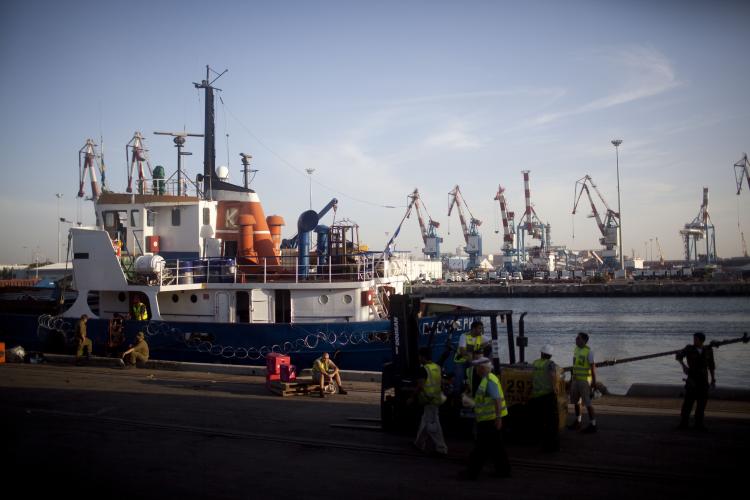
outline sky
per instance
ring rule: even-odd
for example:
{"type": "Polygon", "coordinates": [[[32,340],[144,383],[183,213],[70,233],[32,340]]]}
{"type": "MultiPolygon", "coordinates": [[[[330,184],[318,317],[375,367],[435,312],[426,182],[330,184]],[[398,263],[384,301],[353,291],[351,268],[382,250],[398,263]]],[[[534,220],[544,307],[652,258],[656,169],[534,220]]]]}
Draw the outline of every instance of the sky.
{"type": "MultiPolygon", "coordinates": [[[[408,195],[417,187],[430,216],[439,223],[445,252],[464,245],[457,213],[447,218],[450,190],[458,184],[472,214],[481,221],[484,253],[501,253],[502,226],[495,194],[501,184],[518,221],[525,208],[522,170],[529,170],[532,205],[542,221],[550,224],[552,243],[574,249],[599,248],[597,227],[585,207],[572,216],[575,181],[590,174],[612,209],[617,207],[617,164],[612,139],[623,139],[618,152],[624,253],[658,258],[657,237],[667,260],[684,255],[679,230],[698,215],[704,186],[710,189],[709,213],[714,224],[718,257],[741,256],[740,230],[750,239],[750,191],[746,185],[738,197],[733,166],[750,148],[749,2],[479,1],[155,1],[143,2],[6,0],[0,7],[0,110],[0,173],[0,264],[57,258],[58,216],[93,225],[93,203],[78,199],[78,151],[88,138],[103,139],[109,189],[124,192],[127,175],[125,145],[137,130],[144,134],[152,166],[164,165],[169,175],[177,168],[172,138],[152,135],[155,130],[203,132],[203,95],[191,84],[205,78],[205,65],[225,74],[214,84],[221,89],[216,103],[217,163],[229,166],[231,182],[242,183],[240,152],[252,154],[257,174],[252,183],[267,213],[285,217],[284,237],[296,233],[296,217],[310,205],[320,210],[333,196],[340,200],[336,220],[349,219],[359,224],[360,241],[381,250],[405,213],[408,195]]],[[[406,221],[395,246],[400,250],[420,251],[423,246],[415,216],[406,221]]],[[[191,179],[202,170],[202,141],[188,138],[186,170],[191,179]]]]}

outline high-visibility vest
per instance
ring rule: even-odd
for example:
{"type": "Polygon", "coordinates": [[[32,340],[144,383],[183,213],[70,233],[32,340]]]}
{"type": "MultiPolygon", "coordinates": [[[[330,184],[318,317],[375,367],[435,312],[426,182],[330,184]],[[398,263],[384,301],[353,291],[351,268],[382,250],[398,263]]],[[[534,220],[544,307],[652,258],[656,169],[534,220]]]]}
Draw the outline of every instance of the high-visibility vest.
{"type": "Polygon", "coordinates": [[[533,386],[531,397],[533,398],[549,394],[553,392],[552,381],[550,380],[549,369],[550,359],[541,359],[541,358],[534,361],[532,365],[533,369],[532,382],[533,386]]]}
{"type": "Polygon", "coordinates": [[[472,366],[468,366],[470,367],[466,369],[465,375],[465,379],[468,386],[471,390],[473,387],[473,383],[474,367],[472,366]]]}
{"type": "Polygon", "coordinates": [[[319,357],[314,361],[312,369],[313,372],[322,373],[328,373],[329,368],[330,358],[325,361],[323,357],[319,357]]]}
{"type": "Polygon", "coordinates": [[[572,371],[572,378],[575,380],[585,380],[590,383],[592,381],[591,370],[591,365],[588,358],[589,358],[590,349],[587,345],[582,348],[575,346],[572,371]]]}
{"type": "Polygon", "coordinates": [[[138,303],[133,305],[133,311],[135,319],[139,321],[143,321],[147,320],[148,316],[147,309],[144,303],[138,303]]]}
{"type": "Polygon", "coordinates": [[[420,402],[425,405],[429,404],[438,405],[442,403],[441,398],[442,386],[441,384],[442,380],[440,366],[433,362],[429,362],[423,365],[427,373],[427,378],[424,386],[423,391],[420,395],[420,402]]]}
{"type": "Polygon", "coordinates": [[[491,372],[488,376],[483,378],[478,387],[474,399],[475,403],[474,410],[477,423],[478,422],[495,420],[497,417],[496,413],[495,400],[489,396],[487,391],[489,384],[493,384],[497,386],[500,397],[501,417],[508,415],[508,412],[502,388],[498,378],[491,372]]]}
{"type": "MultiPolygon", "coordinates": [[[[471,335],[467,335],[466,338],[467,343],[466,350],[469,354],[477,351],[480,349],[482,342],[482,335],[476,336],[471,335]]],[[[454,358],[454,362],[461,363],[467,362],[469,359],[460,355],[459,351],[457,348],[454,358]]]]}

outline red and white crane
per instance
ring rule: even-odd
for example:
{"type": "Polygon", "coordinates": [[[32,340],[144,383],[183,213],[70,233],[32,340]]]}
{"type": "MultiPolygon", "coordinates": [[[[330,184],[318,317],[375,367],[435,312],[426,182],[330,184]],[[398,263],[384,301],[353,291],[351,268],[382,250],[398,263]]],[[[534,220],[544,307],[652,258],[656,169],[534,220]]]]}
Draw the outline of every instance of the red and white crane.
{"type": "Polygon", "coordinates": [[[494,199],[499,202],[503,227],[503,251],[507,253],[513,250],[515,240],[514,219],[515,213],[508,210],[507,204],[504,193],[506,189],[499,185],[498,187],[498,191],[494,199]]]}
{"type": "Polygon", "coordinates": [[[85,177],[87,168],[89,170],[89,174],[92,194],[91,199],[95,201],[98,199],[101,193],[98,183],[97,176],[94,166],[97,162],[101,171],[102,165],[99,161],[99,157],[96,153],[95,149],[96,145],[92,139],[87,139],[86,143],[79,151],[79,188],[78,197],[81,198],[85,197],[84,188],[85,177]]]}
{"type": "Polygon", "coordinates": [[[440,256],[439,244],[444,240],[438,236],[436,231],[440,223],[432,219],[427,211],[426,207],[424,207],[429,221],[426,226],[421,212],[420,205],[421,199],[417,187],[408,197],[410,200],[405,214],[401,222],[386,246],[386,253],[389,253],[396,238],[400,233],[401,227],[405,219],[409,218],[413,209],[416,209],[417,216],[423,241],[425,245],[423,252],[425,255],[433,259],[438,259],[440,256]]]}
{"type": "Polygon", "coordinates": [[[153,175],[151,166],[148,158],[147,151],[142,144],[144,139],[140,131],[135,131],[133,138],[126,144],[126,161],[129,165],[128,178],[127,193],[133,193],[132,187],[133,171],[137,167],[138,173],[138,194],[145,194],[146,188],[146,178],[142,163],[146,162],[150,177],[153,175]]]}
{"type": "Polygon", "coordinates": [[[572,214],[575,215],[578,205],[583,194],[585,192],[589,201],[593,213],[589,216],[595,219],[601,235],[599,242],[605,247],[602,253],[605,263],[610,267],[615,268],[619,263],[619,253],[621,250],[618,239],[620,219],[619,213],[611,209],[594,182],[589,175],[586,175],[575,183],[574,204],[572,214]],[[605,215],[603,219],[593,200],[589,188],[590,184],[606,209],[605,215]]]}

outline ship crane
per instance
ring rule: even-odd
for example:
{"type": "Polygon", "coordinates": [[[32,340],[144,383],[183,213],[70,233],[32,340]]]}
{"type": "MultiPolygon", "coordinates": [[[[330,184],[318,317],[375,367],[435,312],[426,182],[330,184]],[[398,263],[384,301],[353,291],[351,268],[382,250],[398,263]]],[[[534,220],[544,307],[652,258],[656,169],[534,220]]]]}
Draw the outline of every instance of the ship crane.
{"type": "Polygon", "coordinates": [[[474,217],[462,196],[458,184],[449,194],[451,199],[448,212],[449,218],[454,207],[457,208],[466,246],[464,249],[469,256],[469,261],[468,270],[478,266],[480,257],[482,253],[482,243],[481,236],[478,231],[478,227],[482,224],[482,221],[474,217]],[[470,216],[469,225],[467,225],[465,216],[462,207],[465,207],[470,216]]]}
{"type": "Polygon", "coordinates": [[[741,195],[740,194],[742,187],[743,176],[747,181],[748,189],[750,189],[750,162],[746,153],[745,153],[741,159],[734,164],[736,180],[737,184],[737,195],[741,195]]]}
{"type": "Polygon", "coordinates": [[[550,251],[551,243],[551,225],[542,223],[536,212],[532,205],[531,201],[529,177],[530,170],[522,171],[524,180],[525,202],[526,206],[524,215],[522,221],[517,228],[517,251],[522,261],[530,261],[535,267],[539,266],[551,272],[554,268],[554,265],[551,260],[551,255],[550,251]],[[540,241],[540,246],[531,249],[530,255],[527,256],[527,250],[525,246],[525,236],[528,235],[540,241]]]}
{"type": "Polygon", "coordinates": [[[698,241],[705,239],[706,245],[705,264],[713,263],[716,259],[715,234],[714,227],[710,218],[708,207],[708,196],[709,188],[703,187],[703,201],[698,214],[691,222],[684,225],[680,232],[684,242],[685,256],[687,262],[697,262],[700,260],[698,252],[698,241]]]}
{"type": "Polygon", "coordinates": [[[515,212],[509,211],[505,197],[505,189],[499,184],[497,193],[494,199],[499,202],[503,228],[503,242],[502,249],[504,260],[504,267],[508,270],[513,270],[513,265],[512,259],[516,255],[515,248],[515,212]]]}
{"type": "Polygon", "coordinates": [[[126,145],[126,163],[129,164],[127,193],[133,193],[132,184],[134,169],[137,168],[138,174],[138,194],[145,194],[146,186],[146,179],[143,165],[145,161],[149,174],[150,178],[153,174],[147,152],[143,145],[144,138],[140,132],[136,131],[133,137],[126,145]]]}
{"type": "Polygon", "coordinates": [[[604,266],[613,269],[619,268],[619,253],[621,250],[618,240],[620,217],[618,213],[611,209],[602,195],[598,188],[589,175],[586,175],[577,181],[575,185],[574,204],[572,214],[575,215],[580,201],[583,194],[585,192],[589,201],[593,213],[589,216],[595,219],[601,235],[599,242],[604,248],[601,253],[604,261],[604,266]],[[605,214],[603,219],[595,204],[590,192],[589,185],[593,188],[606,210],[605,214]]]}
{"type": "Polygon", "coordinates": [[[99,197],[101,193],[98,183],[96,172],[94,168],[94,163],[99,163],[99,170],[102,171],[102,164],[98,161],[100,157],[96,153],[95,149],[96,145],[92,139],[87,139],[86,143],[79,151],[79,188],[78,197],[82,199],[85,195],[84,190],[85,177],[87,168],[89,170],[89,174],[92,194],[91,199],[95,202],[99,197]]]}

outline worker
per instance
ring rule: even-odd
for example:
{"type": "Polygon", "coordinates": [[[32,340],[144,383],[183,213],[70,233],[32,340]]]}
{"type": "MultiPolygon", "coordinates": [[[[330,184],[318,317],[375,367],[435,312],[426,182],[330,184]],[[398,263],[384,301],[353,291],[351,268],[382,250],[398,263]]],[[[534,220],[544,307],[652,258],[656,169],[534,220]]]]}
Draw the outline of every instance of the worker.
{"type": "Polygon", "coordinates": [[[694,402],[697,403],[694,418],[696,430],[703,431],[707,430],[704,424],[704,415],[708,397],[709,387],[715,387],[716,383],[715,374],[715,364],[712,347],[704,346],[705,334],[697,331],[693,336],[693,344],[687,346],[676,354],[676,358],[682,367],[683,371],[687,376],[686,380],[684,400],[681,411],[681,420],[678,429],[687,429],[694,402]],[[710,386],[708,376],[709,372],[711,377],[710,386]],[[687,358],[687,365],[684,363],[687,358]]]}
{"type": "Polygon", "coordinates": [[[446,399],[442,391],[442,375],[440,366],[433,362],[430,348],[422,346],[419,350],[419,360],[421,366],[417,375],[417,384],[414,395],[407,402],[411,404],[416,400],[424,407],[417,435],[414,443],[415,447],[424,452],[431,452],[438,456],[446,456],[448,450],[444,439],[439,417],[439,408],[446,399]]]}
{"type": "Polygon", "coordinates": [[[534,417],[534,421],[541,437],[542,449],[546,451],[559,451],[559,435],[558,430],[559,416],[557,398],[558,394],[557,373],[557,366],[551,359],[554,351],[553,346],[548,344],[541,348],[540,358],[533,362],[532,389],[531,398],[528,403],[529,409],[534,417]]]}
{"type": "Polygon", "coordinates": [[[571,376],[570,396],[570,400],[575,406],[575,421],[567,427],[571,430],[580,430],[582,421],[581,410],[581,401],[586,406],[589,418],[589,425],[582,431],[586,433],[594,433],[598,430],[592,400],[593,393],[596,386],[596,372],[593,352],[587,344],[590,336],[584,332],[579,332],[576,338],[571,376]]]}
{"type": "Polygon", "coordinates": [[[320,397],[325,397],[325,386],[332,381],[335,381],[338,387],[338,392],[344,395],[348,393],[342,386],[341,378],[339,369],[331,359],[328,352],[324,352],[321,357],[316,359],[313,364],[312,371],[313,382],[319,384],[320,390],[320,397]]]}
{"type": "Polygon", "coordinates": [[[466,369],[471,366],[471,360],[474,352],[482,352],[490,343],[490,338],[483,335],[484,326],[481,321],[477,321],[472,322],[470,332],[462,334],[459,339],[457,351],[454,356],[454,372],[455,374],[453,383],[454,393],[460,394],[463,388],[464,378],[466,369]]]}
{"type": "Polygon", "coordinates": [[[146,305],[141,301],[140,297],[136,297],[134,300],[134,303],[132,307],[133,314],[132,315],[133,319],[137,321],[148,321],[148,313],[146,305]]]}
{"type": "Polygon", "coordinates": [[[470,453],[468,468],[459,474],[460,479],[476,480],[487,458],[491,457],[494,463],[496,477],[509,477],[511,473],[511,468],[504,445],[501,432],[502,428],[502,417],[506,416],[508,412],[502,388],[496,375],[491,373],[492,367],[491,361],[487,357],[482,357],[473,362],[478,367],[478,371],[481,381],[474,395],[474,408],[476,424],[475,441],[474,450],[470,453]]]}
{"type": "Polygon", "coordinates": [[[86,359],[92,355],[93,348],[93,344],[91,340],[87,335],[87,325],[88,317],[86,314],[82,314],[77,324],[74,339],[74,344],[76,351],[76,362],[80,363],[85,353],[86,359]]]}
{"type": "Polygon", "coordinates": [[[130,346],[130,348],[123,353],[122,357],[126,367],[131,367],[144,364],[148,361],[149,355],[149,347],[147,343],[143,332],[138,332],[136,335],[136,344],[130,346]]]}

